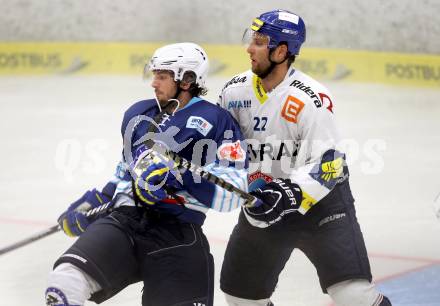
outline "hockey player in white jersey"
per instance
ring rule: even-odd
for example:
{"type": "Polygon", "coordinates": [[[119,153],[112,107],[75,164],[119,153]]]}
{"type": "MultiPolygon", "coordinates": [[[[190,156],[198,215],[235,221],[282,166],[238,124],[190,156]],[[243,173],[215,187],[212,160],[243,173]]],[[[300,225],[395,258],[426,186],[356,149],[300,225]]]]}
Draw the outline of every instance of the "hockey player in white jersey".
{"type": "Polygon", "coordinates": [[[338,306],[391,306],[389,299],[378,292],[373,284],[369,262],[363,238],[356,216],[348,180],[349,175],[344,152],[338,149],[339,136],[335,123],[334,100],[327,88],[309,76],[294,68],[293,64],[306,35],[304,20],[296,14],[283,10],[274,10],[263,14],[253,20],[252,26],[246,30],[243,38],[248,44],[247,49],[251,62],[251,70],[236,76],[224,86],[218,103],[230,112],[237,120],[248,143],[249,163],[249,189],[265,203],[258,208],[244,208],[229,240],[221,273],[221,288],[225,293],[228,304],[232,306],[271,305],[270,298],[276,286],[279,275],[294,249],[298,248],[309,258],[316,268],[323,292],[328,293],[338,306]]]}

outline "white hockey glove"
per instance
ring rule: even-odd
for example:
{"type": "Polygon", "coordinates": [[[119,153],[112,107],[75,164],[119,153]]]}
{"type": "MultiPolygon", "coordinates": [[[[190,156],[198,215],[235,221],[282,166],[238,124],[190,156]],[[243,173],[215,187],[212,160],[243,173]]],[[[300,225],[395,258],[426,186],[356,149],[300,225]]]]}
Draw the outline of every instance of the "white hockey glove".
{"type": "Polygon", "coordinates": [[[250,193],[262,200],[262,204],[256,207],[244,208],[243,210],[248,222],[257,227],[264,228],[272,225],[280,221],[285,216],[298,210],[302,200],[302,193],[300,188],[297,184],[293,183],[288,179],[275,179],[263,187],[250,193]]]}

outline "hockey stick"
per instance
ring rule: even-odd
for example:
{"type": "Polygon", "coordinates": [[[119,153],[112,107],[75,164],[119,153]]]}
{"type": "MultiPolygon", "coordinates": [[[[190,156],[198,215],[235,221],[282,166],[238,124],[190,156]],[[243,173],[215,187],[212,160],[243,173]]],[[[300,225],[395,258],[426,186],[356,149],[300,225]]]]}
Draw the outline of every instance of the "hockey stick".
{"type": "Polygon", "coordinates": [[[219,177],[203,169],[203,167],[197,165],[192,163],[184,158],[178,155],[174,152],[169,150],[161,150],[161,153],[157,148],[161,146],[153,146],[149,153],[151,154],[153,158],[156,157],[162,160],[166,160],[166,156],[170,158],[176,163],[176,167],[181,169],[185,169],[196,175],[201,177],[212,183],[221,187],[228,191],[237,195],[241,198],[245,200],[244,206],[249,207],[255,207],[261,205],[261,200],[254,196],[236,187],[230,183],[219,177]]]}
{"type": "MultiPolygon", "coordinates": [[[[171,151],[167,150],[163,152],[159,152],[159,151],[155,145],[149,152],[152,158],[156,157],[162,160],[166,159],[165,155],[174,161],[176,168],[185,169],[205,179],[210,182],[223,188],[228,191],[233,193],[245,200],[244,206],[251,207],[257,206],[262,203],[259,199],[244,191],[236,187],[230,183],[203,169],[202,167],[192,163],[182,157],[171,151]]],[[[0,249],[0,256],[4,254],[41,239],[61,230],[60,225],[55,225],[32,236],[0,249]]],[[[92,217],[109,211],[109,207],[112,202],[106,203],[90,210],[85,213],[86,217],[92,217]]]]}
{"type": "MultiPolygon", "coordinates": [[[[176,167],[181,169],[185,169],[223,188],[228,191],[233,193],[245,200],[244,206],[249,207],[257,206],[261,205],[261,200],[240,189],[211,173],[205,170],[200,166],[194,164],[173,152],[164,148],[156,143],[154,139],[148,138],[149,139],[142,141],[149,150],[147,156],[151,155],[151,161],[156,157],[167,163],[166,156],[172,159],[177,164],[176,167]]],[[[152,119],[156,124],[150,124],[148,131],[148,133],[157,133],[159,124],[171,116],[173,116],[175,112],[180,106],[180,101],[176,99],[170,99],[166,105],[162,108],[160,107],[161,111],[152,119]]],[[[174,168],[174,165],[170,165],[170,168],[174,168]]],[[[174,193],[171,194],[175,197],[174,193]]],[[[158,104],[160,106],[159,101],[158,104]]]]}
{"type": "Polygon", "coordinates": [[[45,230],[30,237],[17,242],[10,245],[1,249],[0,250],[0,255],[2,255],[9,252],[26,245],[43,238],[59,231],[60,229],[59,225],[55,225],[45,230]]]}
{"type": "MultiPolygon", "coordinates": [[[[1,249],[0,250],[0,256],[4,254],[39,240],[57,232],[61,230],[61,227],[57,224],[47,229],[29,237],[17,242],[10,245],[1,249]]],[[[85,217],[90,217],[95,216],[104,212],[108,212],[111,202],[109,202],[104,204],[90,210],[85,213],[85,217]]]]}
{"type": "MultiPolygon", "coordinates": [[[[32,236],[12,244],[4,248],[0,249],[0,256],[4,254],[31,243],[39,240],[61,230],[61,227],[58,225],[54,225],[47,229],[32,236]]],[[[167,105],[161,108],[159,102],[158,105],[161,112],[153,119],[156,124],[159,124],[164,117],[165,116],[169,116],[174,114],[175,109],[177,109],[179,104],[179,100],[171,99],[167,105]]],[[[90,210],[85,213],[86,217],[94,216],[109,211],[109,206],[112,202],[107,203],[97,207],[90,210]]],[[[152,123],[149,128],[148,132],[157,132],[157,126],[152,123]]],[[[151,146],[155,142],[148,142],[147,140],[146,145],[151,146]]]]}
{"type": "MultiPolygon", "coordinates": [[[[176,167],[181,169],[185,169],[207,180],[208,181],[221,187],[228,191],[233,193],[245,200],[244,206],[249,207],[254,207],[262,204],[261,200],[238,188],[228,182],[205,170],[200,166],[194,164],[173,152],[164,148],[156,143],[153,139],[149,138],[143,142],[149,150],[149,153],[145,156],[151,155],[151,159],[157,157],[166,163],[166,156],[172,159],[177,164],[176,167]]],[[[164,106],[160,113],[156,115],[153,121],[158,124],[168,117],[173,116],[176,110],[179,106],[179,101],[175,99],[170,99],[167,105],[164,106]],[[177,101],[177,106],[172,104],[177,101]]],[[[148,132],[156,133],[159,127],[154,124],[150,124],[148,132]]],[[[170,168],[174,168],[174,165],[170,165],[170,168]]]]}

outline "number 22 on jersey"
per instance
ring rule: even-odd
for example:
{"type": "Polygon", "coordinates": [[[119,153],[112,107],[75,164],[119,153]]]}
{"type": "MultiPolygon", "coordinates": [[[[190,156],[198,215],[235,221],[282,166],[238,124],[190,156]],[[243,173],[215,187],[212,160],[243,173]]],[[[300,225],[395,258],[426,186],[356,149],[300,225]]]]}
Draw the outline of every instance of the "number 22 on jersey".
{"type": "Polygon", "coordinates": [[[266,126],[268,118],[266,117],[255,117],[253,118],[254,124],[254,131],[264,131],[266,130],[266,126]]]}

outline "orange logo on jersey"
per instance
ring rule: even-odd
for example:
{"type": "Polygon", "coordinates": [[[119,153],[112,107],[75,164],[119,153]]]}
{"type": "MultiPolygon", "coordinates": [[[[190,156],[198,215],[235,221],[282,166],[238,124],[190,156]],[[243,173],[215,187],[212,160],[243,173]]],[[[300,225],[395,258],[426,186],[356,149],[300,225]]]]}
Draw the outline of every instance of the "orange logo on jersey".
{"type": "Polygon", "coordinates": [[[290,122],[297,123],[297,117],[303,108],[305,104],[301,101],[295,97],[289,95],[286,100],[283,107],[281,114],[282,117],[286,120],[290,122]]]}

